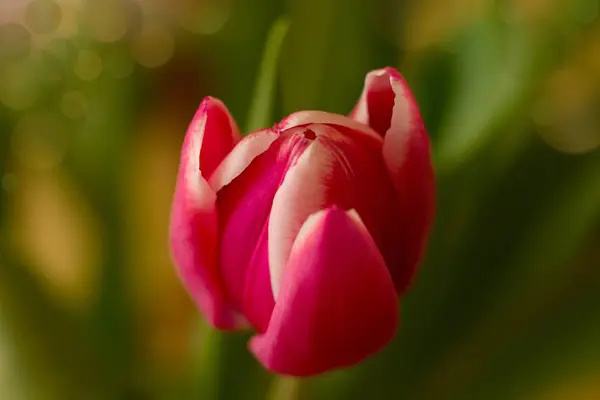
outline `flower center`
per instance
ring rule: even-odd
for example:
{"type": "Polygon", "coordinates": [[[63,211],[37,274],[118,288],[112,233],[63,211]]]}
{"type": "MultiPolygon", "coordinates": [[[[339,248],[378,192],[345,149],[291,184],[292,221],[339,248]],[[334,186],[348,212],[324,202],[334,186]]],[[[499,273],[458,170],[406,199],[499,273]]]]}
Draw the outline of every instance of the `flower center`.
{"type": "Polygon", "coordinates": [[[314,131],[310,129],[305,129],[303,133],[304,138],[308,139],[309,140],[315,140],[317,136],[315,132],[314,131]]]}

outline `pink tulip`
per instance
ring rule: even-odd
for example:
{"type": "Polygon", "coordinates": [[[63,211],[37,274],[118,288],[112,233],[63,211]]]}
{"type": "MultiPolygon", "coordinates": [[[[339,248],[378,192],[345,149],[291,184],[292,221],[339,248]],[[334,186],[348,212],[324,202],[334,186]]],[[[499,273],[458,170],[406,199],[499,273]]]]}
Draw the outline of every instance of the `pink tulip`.
{"type": "Polygon", "coordinates": [[[234,329],[251,325],[257,332],[248,345],[259,361],[271,371],[294,376],[309,376],[358,363],[383,348],[393,337],[398,323],[398,298],[410,284],[424,249],[434,210],[434,182],[429,143],[415,100],[402,77],[391,67],[368,73],[363,92],[350,117],[319,111],[295,112],[273,127],[254,132],[241,139],[237,125],[223,104],[214,98],[205,98],[186,134],[173,206],[170,235],[172,250],[182,280],[209,322],[217,328],[234,329]]]}

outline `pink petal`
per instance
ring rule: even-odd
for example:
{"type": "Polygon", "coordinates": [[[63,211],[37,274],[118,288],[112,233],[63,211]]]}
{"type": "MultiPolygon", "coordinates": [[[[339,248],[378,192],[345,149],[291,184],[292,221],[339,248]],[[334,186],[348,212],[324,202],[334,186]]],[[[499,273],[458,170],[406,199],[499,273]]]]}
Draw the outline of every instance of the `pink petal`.
{"type": "Polygon", "coordinates": [[[251,350],[265,367],[277,373],[299,376],[316,375],[333,369],[354,365],[383,348],[393,337],[397,325],[398,309],[395,290],[384,261],[373,240],[355,212],[344,212],[334,207],[312,215],[303,226],[294,244],[278,298],[266,333],[254,337],[250,343],[251,350]]]}
{"type": "Polygon", "coordinates": [[[398,291],[403,292],[410,283],[423,253],[432,222],[435,205],[435,187],[433,167],[431,161],[429,140],[415,100],[405,81],[396,70],[389,67],[369,73],[366,78],[365,87],[357,105],[351,114],[353,118],[370,126],[384,136],[383,157],[393,183],[398,194],[399,209],[402,210],[400,223],[403,228],[397,243],[404,254],[399,265],[393,270],[398,291]]]}
{"type": "MultiPolygon", "coordinates": [[[[268,271],[267,240],[268,242],[267,226],[273,198],[294,158],[306,148],[310,141],[300,136],[289,136],[285,135],[274,141],[266,151],[255,158],[242,173],[219,191],[218,196],[219,219],[221,236],[220,245],[220,256],[221,272],[225,282],[227,293],[238,310],[245,310],[245,291],[253,292],[257,286],[270,288],[268,271]],[[267,280],[264,284],[260,282],[246,283],[249,271],[256,271],[267,280]]],[[[248,304],[249,313],[258,330],[263,324],[263,302],[259,304],[248,304]]]]}
{"type": "Polygon", "coordinates": [[[267,229],[263,228],[262,235],[256,248],[246,274],[246,280],[244,290],[243,310],[245,315],[259,333],[265,332],[268,326],[274,306],[274,299],[271,287],[269,271],[267,229]]]}
{"type": "Polygon", "coordinates": [[[339,127],[334,128],[326,125],[308,125],[305,129],[315,132],[317,136],[312,145],[301,155],[296,164],[288,172],[274,199],[269,225],[269,257],[273,294],[277,297],[289,254],[298,233],[309,215],[321,209],[335,205],[343,209],[356,209],[383,254],[388,266],[397,265],[399,256],[397,239],[402,229],[398,221],[399,213],[395,191],[388,177],[387,171],[380,154],[380,149],[372,150],[338,131],[339,127]]]}
{"type": "Polygon", "coordinates": [[[392,75],[400,76],[393,68],[385,68],[368,73],[365,79],[365,86],[357,104],[350,114],[351,118],[368,125],[376,131],[383,137],[389,129],[392,115],[392,110],[394,106],[395,96],[390,87],[390,80],[392,75]]]}
{"type": "MultiPolygon", "coordinates": [[[[297,235],[308,216],[323,208],[327,202],[326,193],[326,178],[332,175],[332,170],[336,161],[334,154],[322,144],[320,137],[299,157],[299,160],[287,173],[273,200],[270,220],[268,228],[271,239],[269,243],[269,255],[271,284],[275,297],[279,291],[279,285],[291,250],[297,235]]],[[[307,128],[319,135],[331,134],[332,129],[324,125],[309,125],[307,128]]]]}
{"type": "Polygon", "coordinates": [[[173,257],[182,281],[209,322],[218,328],[233,329],[241,322],[226,298],[217,265],[217,215],[215,206],[216,195],[204,178],[202,167],[211,168],[232,148],[236,132],[231,130],[232,124],[223,124],[223,116],[228,114],[223,105],[217,100],[207,98],[203,102],[186,135],[182,149],[180,165],[172,209],[170,225],[170,241],[173,257]],[[206,164],[202,158],[205,154],[208,159],[206,164]]]}
{"type": "Polygon", "coordinates": [[[344,132],[356,138],[364,139],[369,144],[375,146],[381,146],[381,137],[375,131],[364,124],[345,116],[337,114],[320,111],[301,111],[292,114],[285,118],[280,123],[276,125],[276,129],[282,131],[296,127],[303,126],[310,124],[324,124],[348,128],[344,132]]]}
{"type": "Polygon", "coordinates": [[[240,139],[239,130],[236,123],[225,106],[220,100],[210,97],[206,97],[200,106],[188,130],[188,134],[198,138],[202,144],[198,155],[200,159],[200,169],[204,178],[208,179],[213,172],[240,139]]]}
{"type": "Polygon", "coordinates": [[[216,193],[223,187],[229,184],[247,168],[253,160],[268,149],[278,136],[276,132],[270,129],[259,130],[244,137],[218,166],[209,178],[209,184],[216,193]]]}

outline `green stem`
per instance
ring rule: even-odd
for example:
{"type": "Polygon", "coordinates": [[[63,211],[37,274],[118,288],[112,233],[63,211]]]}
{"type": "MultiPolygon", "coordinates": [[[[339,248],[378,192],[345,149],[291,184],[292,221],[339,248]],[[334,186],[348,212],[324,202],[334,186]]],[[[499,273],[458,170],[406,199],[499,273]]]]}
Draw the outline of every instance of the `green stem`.
{"type": "Polygon", "coordinates": [[[207,323],[202,321],[197,332],[194,336],[199,339],[193,344],[192,374],[193,388],[191,398],[200,398],[208,400],[264,400],[271,377],[257,362],[247,349],[247,344],[250,334],[221,332],[214,329],[207,323]]]}
{"type": "Polygon", "coordinates": [[[267,394],[267,400],[301,400],[302,381],[300,379],[289,377],[281,376],[274,379],[271,385],[267,394]]]}
{"type": "Polygon", "coordinates": [[[281,17],[275,21],[271,28],[263,54],[250,108],[249,116],[246,128],[246,133],[269,126],[273,118],[273,111],[275,101],[278,63],[282,45],[290,25],[288,19],[281,17]]]}

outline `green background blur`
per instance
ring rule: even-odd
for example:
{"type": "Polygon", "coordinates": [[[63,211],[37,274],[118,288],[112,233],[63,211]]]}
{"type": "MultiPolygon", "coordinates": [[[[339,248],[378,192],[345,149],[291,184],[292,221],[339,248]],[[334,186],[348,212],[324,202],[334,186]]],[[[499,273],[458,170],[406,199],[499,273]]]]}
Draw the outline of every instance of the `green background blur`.
{"type": "Polygon", "coordinates": [[[138,0],[0,0],[0,399],[215,399],[600,400],[600,29],[599,0],[138,0]],[[221,97],[242,126],[268,125],[296,109],[319,109],[347,114],[359,96],[367,71],[388,65],[395,66],[405,75],[418,100],[433,143],[438,185],[437,221],[424,265],[415,286],[403,302],[400,330],[389,348],[360,366],[305,381],[269,376],[246,351],[247,334],[218,334],[205,327],[174,273],[167,245],[168,215],[183,134],[203,96],[221,97]],[[274,21],[285,14],[290,25],[277,58],[279,32],[267,39],[274,21]]]}

